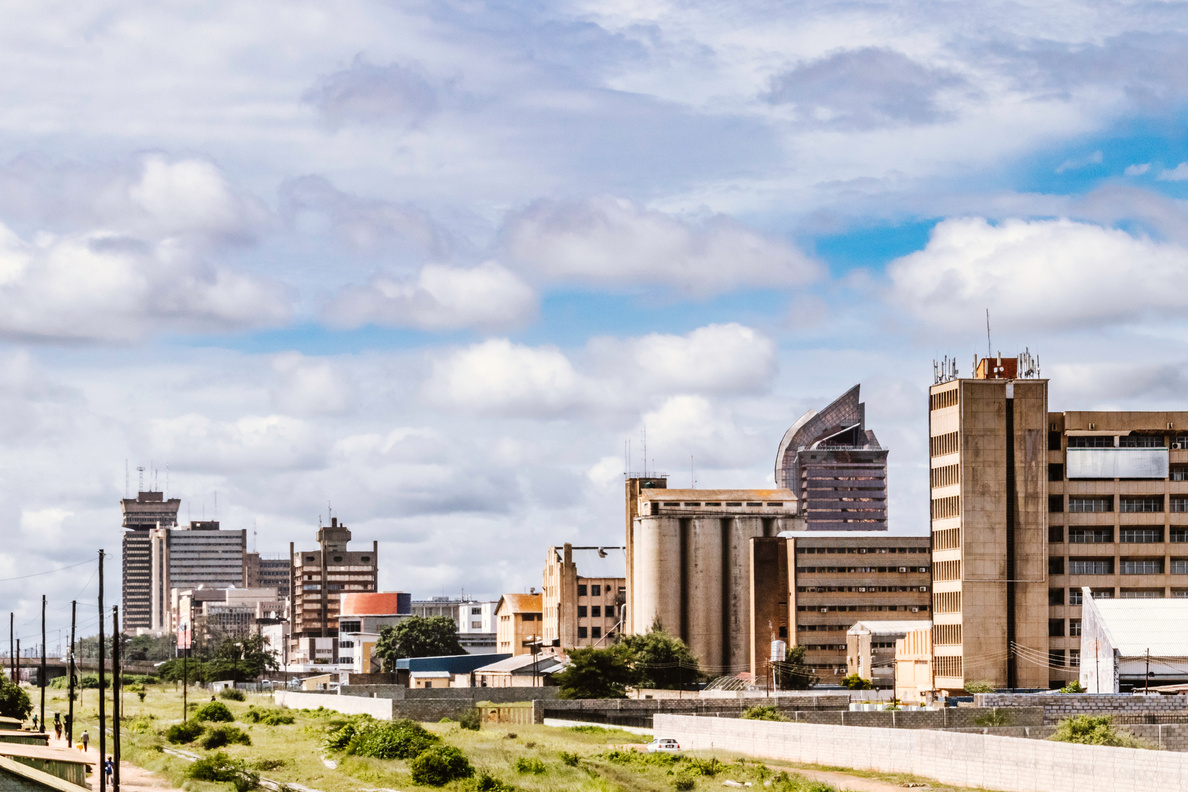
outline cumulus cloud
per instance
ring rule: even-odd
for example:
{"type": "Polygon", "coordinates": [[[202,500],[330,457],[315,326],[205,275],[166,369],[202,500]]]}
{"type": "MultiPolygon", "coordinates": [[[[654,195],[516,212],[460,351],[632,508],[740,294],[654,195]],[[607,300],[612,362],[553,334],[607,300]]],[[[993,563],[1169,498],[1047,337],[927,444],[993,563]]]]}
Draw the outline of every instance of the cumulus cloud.
{"type": "Polygon", "coordinates": [[[1165,169],[1160,172],[1157,178],[1162,181],[1183,181],[1188,180],[1188,162],[1184,162],[1171,169],[1165,169]]]}
{"type": "Polygon", "coordinates": [[[531,347],[513,343],[506,339],[492,339],[454,352],[435,362],[422,392],[429,401],[479,413],[549,416],[563,413],[590,398],[585,384],[565,354],[555,347],[531,347]]]}
{"type": "Polygon", "coordinates": [[[252,415],[233,420],[221,420],[197,413],[188,413],[177,417],[152,419],[146,427],[145,445],[181,468],[199,471],[219,473],[248,470],[292,470],[324,464],[329,445],[314,424],[300,419],[278,415],[252,415]]]}
{"type": "Polygon", "coordinates": [[[949,219],[936,226],[925,249],[894,261],[889,268],[894,300],[928,323],[951,328],[969,325],[987,308],[1003,323],[1019,328],[1066,328],[1132,321],[1152,311],[1181,309],[1180,286],[1188,275],[1188,248],[1109,228],[1067,220],[1008,220],[994,226],[983,218],[949,219]]]}
{"type": "Polygon", "coordinates": [[[359,54],[348,68],[322,77],[304,93],[303,100],[314,106],[330,122],[336,124],[352,122],[369,124],[384,123],[414,124],[432,114],[437,106],[437,93],[427,80],[414,70],[395,63],[384,66],[373,65],[359,54]]]}
{"type": "Polygon", "coordinates": [[[271,390],[272,403],[282,412],[300,416],[339,413],[347,409],[351,404],[353,389],[343,373],[330,360],[309,358],[297,352],[287,352],[274,357],[272,364],[279,380],[271,390]]]}
{"type": "Polygon", "coordinates": [[[469,327],[496,329],[520,325],[536,314],[536,295],[534,290],[516,275],[493,261],[467,268],[436,264],[423,266],[415,279],[398,279],[389,275],[376,275],[366,286],[346,286],[327,306],[323,314],[332,325],[343,327],[356,327],[369,324],[410,327],[429,330],[443,330],[469,327]]]}
{"type": "Polygon", "coordinates": [[[689,454],[694,456],[697,469],[724,468],[753,465],[766,451],[763,444],[770,446],[772,442],[757,437],[736,422],[728,409],[701,396],[680,395],[671,397],[656,409],[644,414],[641,425],[647,429],[649,443],[655,448],[664,448],[669,457],[679,454],[683,462],[689,454]]]}
{"type": "Polygon", "coordinates": [[[927,124],[948,118],[937,99],[942,91],[962,86],[964,80],[948,70],[925,66],[894,50],[876,46],[834,52],[818,60],[802,63],[773,77],[764,98],[773,104],[793,106],[799,121],[842,128],[865,129],[893,124],[927,124]]]}
{"type": "Polygon", "coordinates": [[[700,222],[689,222],[659,211],[644,209],[622,200],[596,198],[581,202],[539,201],[507,219],[503,237],[510,256],[541,279],[620,287],[651,283],[698,295],[716,294],[748,286],[785,287],[808,283],[821,274],[821,266],[783,241],[768,238],[728,217],[717,215],[700,222]]]}

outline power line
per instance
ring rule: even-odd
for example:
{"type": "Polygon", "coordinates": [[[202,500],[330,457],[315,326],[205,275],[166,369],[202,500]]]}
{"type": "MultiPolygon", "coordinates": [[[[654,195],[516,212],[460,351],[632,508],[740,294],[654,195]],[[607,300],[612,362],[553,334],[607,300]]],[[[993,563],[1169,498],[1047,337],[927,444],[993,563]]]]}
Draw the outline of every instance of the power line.
{"type": "Polygon", "coordinates": [[[39,576],[51,574],[84,565],[93,563],[90,559],[79,563],[41,572],[33,573],[26,575],[8,578],[0,579],[0,583],[26,579],[39,576]]]}

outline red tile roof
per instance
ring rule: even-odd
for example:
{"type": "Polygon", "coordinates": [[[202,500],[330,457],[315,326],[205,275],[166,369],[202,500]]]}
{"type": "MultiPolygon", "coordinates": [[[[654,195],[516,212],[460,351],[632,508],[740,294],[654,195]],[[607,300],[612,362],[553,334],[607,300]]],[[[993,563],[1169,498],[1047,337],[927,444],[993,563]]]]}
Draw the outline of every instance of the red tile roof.
{"type": "Polygon", "coordinates": [[[341,595],[340,616],[387,615],[393,615],[398,613],[398,592],[380,592],[378,593],[345,593],[341,595]]]}

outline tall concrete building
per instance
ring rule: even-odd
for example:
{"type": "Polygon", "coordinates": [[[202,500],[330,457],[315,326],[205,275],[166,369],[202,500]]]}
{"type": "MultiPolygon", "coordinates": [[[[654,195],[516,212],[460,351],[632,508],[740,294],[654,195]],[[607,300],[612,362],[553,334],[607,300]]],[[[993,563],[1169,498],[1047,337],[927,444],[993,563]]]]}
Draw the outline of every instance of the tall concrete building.
{"type": "Polygon", "coordinates": [[[221,530],[219,521],[193,521],[184,526],[154,528],[150,532],[152,575],[152,631],[169,631],[171,619],[171,589],[216,589],[243,588],[245,584],[246,530],[221,530]]]}
{"type": "Polygon", "coordinates": [[[345,525],[340,524],[337,517],[332,517],[330,525],[320,527],[317,533],[318,549],[297,551],[294,543],[290,544],[291,591],[292,597],[291,658],[298,662],[336,662],[340,597],[345,593],[376,592],[378,579],[378,541],[370,550],[350,551],[346,548],[352,535],[345,525]]]}
{"type": "Polygon", "coordinates": [[[792,490],[798,499],[806,530],[883,530],[887,528],[887,449],[881,447],[873,431],[865,429],[865,406],[859,398],[860,385],[855,386],[819,412],[809,411],[787,430],[778,448],[775,469],[776,487],[792,490]]]}
{"type": "Polygon", "coordinates": [[[559,547],[550,547],[547,552],[543,576],[542,600],[543,616],[542,636],[546,645],[556,641],[565,649],[609,644],[620,630],[626,598],[625,547],[574,547],[570,543],[559,547]]]}
{"type": "Polygon", "coordinates": [[[948,369],[939,374],[929,392],[929,419],[935,684],[942,690],[961,690],[969,681],[986,680],[999,687],[1048,688],[1048,564],[1047,560],[1048,450],[1047,384],[1027,359],[1001,358],[980,360],[971,379],[952,378],[948,369]]]}
{"type": "Polygon", "coordinates": [[[291,573],[289,557],[266,557],[256,552],[250,552],[245,555],[245,586],[249,588],[275,588],[281,598],[289,598],[291,594],[289,586],[291,573]]]}
{"type": "Polygon", "coordinates": [[[153,624],[152,593],[152,548],[150,531],[155,528],[176,526],[181,500],[174,498],[166,500],[162,491],[140,491],[135,498],[126,498],[121,500],[123,534],[122,539],[122,600],[121,625],[124,632],[135,633],[139,630],[150,630],[153,624]]]}

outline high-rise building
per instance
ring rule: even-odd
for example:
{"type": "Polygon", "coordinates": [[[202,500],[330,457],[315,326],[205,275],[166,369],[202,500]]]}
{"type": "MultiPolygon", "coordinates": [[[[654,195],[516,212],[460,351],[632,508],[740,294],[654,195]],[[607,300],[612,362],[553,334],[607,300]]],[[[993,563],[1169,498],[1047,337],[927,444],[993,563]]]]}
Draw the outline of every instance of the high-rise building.
{"type": "Polygon", "coordinates": [[[542,638],[547,645],[558,640],[559,646],[566,649],[608,644],[621,630],[626,596],[625,547],[575,547],[565,544],[561,547],[550,547],[547,552],[543,576],[542,600],[543,614],[542,638]]]}
{"type": "Polygon", "coordinates": [[[193,521],[185,526],[161,527],[150,530],[152,574],[152,630],[168,632],[171,628],[171,589],[214,589],[243,588],[245,583],[246,530],[221,530],[219,521],[193,521]]]}
{"type": "Polygon", "coordinates": [[[855,386],[819,412],[809,411],[787,430],[778,448],[775,469],[776,486],[794,492],[807,530],[882,530],[887,528],[887,449],[881,447],[873,431],[865,428],[865,406],[859,398],[860,385],[855,386]]]}
{"type": "Polygon", "coordinates": [[[976,365],[973,379],[952,378],[947,368],[930,388],[929,420],[935,685],[944,690],[961,691],[968,682],[984,680],[1000,688],[1048,688],[1048,565],[1047,560],[1048,454],[1047,382],[1027,358],[985,358],[976,365]]]}
{"type": "Polygon", "coordinates": [[[352,535],[345,525],[340,524],[337,517],[332,517],[330,525],[320,527],[317,533],[318,550],[297,551],[294,544],[290,543],[290,553],[292,604],[291,657],[307,662],[336,661],[340,599],[343,593],[376,592],[378,579],[378,541],[370,550],[350,551],[346,548],[352,535]]]}
{"type": "Polygon", "coordinates": [[[129,633],[151,629],[153,624],[152,595],[152,548],[150,531],[155,528],[176,526],[181,500],[176,498],[166,499],[161,491],[140,491],[135,498],[126,498],[121,500],[123,534],[122,539],[122,606],[121,619],[122,629],[129,633]]]}
{"type": "Polygon", "coordinates": [[[245,557],[245,586],[251,588],[275,588],[282,599],[290,597],[290,560],[287,556],[283,557],[266,557],[256,552],[248,552],[245,557]]]}

